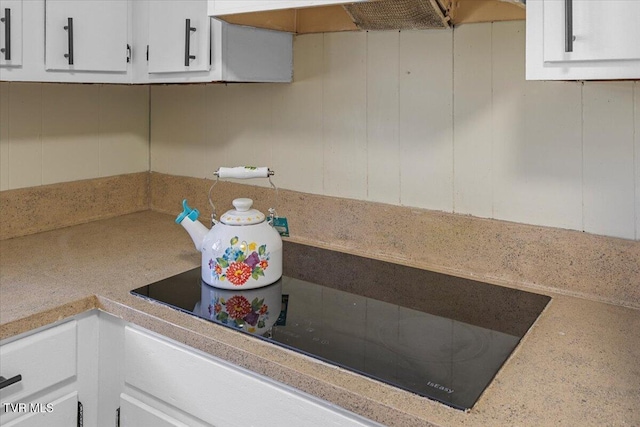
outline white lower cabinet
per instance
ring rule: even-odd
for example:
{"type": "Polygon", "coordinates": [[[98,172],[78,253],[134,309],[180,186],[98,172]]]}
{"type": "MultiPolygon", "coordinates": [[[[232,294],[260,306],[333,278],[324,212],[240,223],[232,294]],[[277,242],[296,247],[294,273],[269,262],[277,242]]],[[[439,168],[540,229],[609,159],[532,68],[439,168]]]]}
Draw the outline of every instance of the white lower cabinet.
{"type": "Polygon", "coordinates": [[[12,421],[1,424],[5,427],[42,427],[44,426],[59,427],[73,426],[78,424],[78,392],[73,392],[68,394],[43,405],[30,407],[27,413],[12,421]]]}
{"type": "Polygon", "coordinates": [[[69,427],[79,425],[78,420],[84,420],[83,426],[114,427],[117,416],[118,396],[123,376],[118,374],[122,359],[121,347],[114,347],[113,343],[123,335],[123,323],[112,317],[96,311],[91,311],[59,323],[4,340],[0,344],[0,375],[6,379],[20,377],[19,381],[2,388],[0,392],[0,425],[7,426],[69,427]]]}
{"type": "Polygon", "coordinates": [[[378,424],[317,398],[187,346],[125,322],[106,313],[94,310],[57,325],[0,342],[0,374],[7,379],[21,374],[22,380],[1,389],[0,425],[17,427],[45,426],[148,427],[273,426],[372,426],[378,424]]]}
{"type": "Polygon", "coordinates": [[[125,400],[132,397],[146,406],[142,410],[140,405],[129,404],[125,407],[133,413],[128,415],[121,407],[121,420],[140,420],[143,414],[155,421],[149,424],[125,423],[121,425],[130,427],[163,425],[172,426],[259,426],[364,426],[377,425],[370,421],[309,395],[183,345],[128,325],[125,329],[125,400]],[[166,424],[154,424],[160,419],[166,424]]]}
{"type": "Polygon", "coordinates": [[[13,341],[0,347],[0,374],[7,380],[20,378],[18,382],[3,387],[0,391],[0,397],[2,404],[2,412],[0,416],[0,424],[22,426],[41,425],[44,420],[48,426],[66,426],[70,417],[75,420],[77,413],[77,382],[78,374],[77,353],[77,336],[78,322],[73,320],[60,325],[13,341]]]}
{"type": "Polygon", "coordinates": [[[181,422],[171,417],[167,414],[132,397],[122,392],[120,400],[120,426],[143,426],[166,427],[188,427],[189,425],[181,422]]]}

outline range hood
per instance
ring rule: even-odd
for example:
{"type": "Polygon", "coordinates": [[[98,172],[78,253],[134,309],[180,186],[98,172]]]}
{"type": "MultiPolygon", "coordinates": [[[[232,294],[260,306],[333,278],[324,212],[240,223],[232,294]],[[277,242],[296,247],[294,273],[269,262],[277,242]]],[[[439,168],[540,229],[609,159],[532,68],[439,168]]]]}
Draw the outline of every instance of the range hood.
{"type": "Polygon", "coordinates": [[[525,20],[524,4],[526,0],[378,0],[347,2],[339,0],[305,1],[287,1],[260,2],[258,10],[248,7],[241,13],[228,13],[223,10],[213,10],[209,8],[210,14],[231,23],[291,32],[299,34],[323,32],[378,30],[446,29],[456,24],[476,22],[515,20],[525,20]],[[283,8],[284,4],[295,6],[290,8],[283,8]],[[299,7],[301,4],[309,7],[299,7]]]}
{"type": "Polygon", "coordinates": [[[418,29],[449,28],[448,20],[445,16],[445,11],[436,0],[380,0],[379,1],[352,3],[343,6],[355,25],[361,30],[397,30],[418,29]]]}

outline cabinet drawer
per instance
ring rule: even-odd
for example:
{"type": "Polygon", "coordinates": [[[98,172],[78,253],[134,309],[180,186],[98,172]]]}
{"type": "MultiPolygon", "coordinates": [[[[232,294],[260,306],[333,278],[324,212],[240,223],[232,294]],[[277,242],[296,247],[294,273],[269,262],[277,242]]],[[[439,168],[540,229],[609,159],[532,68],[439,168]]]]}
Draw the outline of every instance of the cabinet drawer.
{"type": "Polygon", "coordinates": [[[163,402],[203,421],[215,425],[278,425],[311,426],[325,425],[362,426],[378,425],[343,409],[289,387],[212,357],[201,354],[190,348],[127,326],[125,333],[125,383],[163,402]]]}
{"type": "Polygon", "coordinates": [[[29,396],[75,376],[77,372],[77,331],[77,322],[74,320],[63,324],[0,346],[0,374],[6,378],[11,378],[21,374],[22,380],[0,390],[0,398],[2,402],[10,403],[27,402],[29,396]]]}

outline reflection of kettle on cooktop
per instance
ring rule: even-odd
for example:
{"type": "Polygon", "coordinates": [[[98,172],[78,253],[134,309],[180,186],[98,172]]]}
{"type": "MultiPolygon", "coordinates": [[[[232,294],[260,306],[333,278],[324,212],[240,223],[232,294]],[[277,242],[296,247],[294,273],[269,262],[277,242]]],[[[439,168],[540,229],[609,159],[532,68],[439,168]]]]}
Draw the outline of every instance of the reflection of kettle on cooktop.
{"type": "Polygon", "coordinates": [[[282,279],[271,285],[255,289],[243,290],[234,290],[214,288],[201,281],[201,298],[199,310],[199,315],[207,319],[233,327],[253,334],[262,335],[268,332],[278,319],[281,311],[282,301],[282,279]]]}

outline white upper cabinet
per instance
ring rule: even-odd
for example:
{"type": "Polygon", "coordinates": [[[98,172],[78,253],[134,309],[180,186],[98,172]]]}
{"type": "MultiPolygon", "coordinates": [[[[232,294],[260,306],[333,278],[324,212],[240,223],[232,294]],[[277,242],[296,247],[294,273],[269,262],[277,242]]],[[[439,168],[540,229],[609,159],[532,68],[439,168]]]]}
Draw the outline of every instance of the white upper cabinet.
{"type": "Polygon", "coordinates": [[[134,34],[133,83],[188,83],[220,81],[239,82],[288,82],[292,81],[293,37],[290,33],[233,25],[207,16],[207,0],[137,0],[133,5],[133,14],[135,18],[134,34]]]}
{"type": "Polygon", "coordinates": [[[149,44],[148,73],[184,72],[205,71],[210,70],[210,19],[207,15],[207,3],[203,0],[192,0],[188,1],[149,1],[149,44]]]}
{"type": "Polygon", "coordinates": [[[0,67],[13,67],[22,65],[22,36],[23,32],[22,13],[22,0],[0,0],[0,67]]]}
{"type": "Polygon", "coordinates": [[[99,0],[46,0],[46,51],[45,62],[47,70],[93,71],[126,73],[128,68],[128,37],[129,5],[128,1],[99,0]]]}
{"type": "Polygon", "coordinates": [[[336,4],[352,3],[365,0],[353,0],[349,1],[341,0],[268,0],[264,1],[258,0],[209,0],[209,15],[214,16],[219,16],[229,14],[264,11],[282,9],[299,8],[321,6],[336,4]]]}
{"type": "Polygon", "coordinates": [[[527,64],[527,80],[634,79],[640,78],[640,0],[528,0],[526,6],[527,44],[526,48],[527,64]]]}
{"type": "Polygon", "coordinates": [[[167,83],[223,81],[268,82],[290,82],[292,78],[292,34],[282,32],[231,25],[207,16],[208,0],[0,0],[0,50],[0,80],[17,81],[97,83],[167,83]]]}
{"type": "Polygon", "coordinates": [[[43,0],[0,0],[0,45],[0,49],[6,49],[0,53],[0,80],[38,81],[44,77],[44,5],[43,0]]]}

